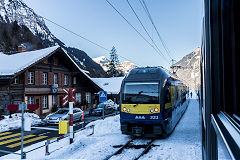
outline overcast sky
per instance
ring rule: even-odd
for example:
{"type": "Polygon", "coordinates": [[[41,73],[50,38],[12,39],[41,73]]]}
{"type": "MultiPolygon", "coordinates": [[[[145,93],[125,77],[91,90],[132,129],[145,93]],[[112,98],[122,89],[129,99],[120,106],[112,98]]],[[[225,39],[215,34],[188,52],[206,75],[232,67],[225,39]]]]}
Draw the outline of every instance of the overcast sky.
{"type": "MultiPolygon", "coordinates": [[[[91,40],[101,45],[110,50],[115,45],[118,54],[127,58],[143,66],[163,66],[169,68],[170,58],[164,50],[155,30],[144,11],[139,0],[128,0],[133,7],[144,25],[155,42],[168,60],[168,62],[161,56],[132,29],[105,0],[22,0],[38,14],[51,20],[91,40]]],[[[177,61],[200,46],[201,38],[202,4],[202,0],[145,0],[147,6],[154,22],[158,30],[170,51],[170,56],[177,60],[177,61]]],[[[93,58],[105,55],[105,57],[109,55],[108,51],[102,49],[89,43],[62,29],[46,21],[46,23],[52,33],[68,46],[75,47],[85,51],[89,56],[93,58]]],[[[151,43],[151,41],[147,36],[128,4],[126,0],[109,0],[140,33],[151,43]]]]}

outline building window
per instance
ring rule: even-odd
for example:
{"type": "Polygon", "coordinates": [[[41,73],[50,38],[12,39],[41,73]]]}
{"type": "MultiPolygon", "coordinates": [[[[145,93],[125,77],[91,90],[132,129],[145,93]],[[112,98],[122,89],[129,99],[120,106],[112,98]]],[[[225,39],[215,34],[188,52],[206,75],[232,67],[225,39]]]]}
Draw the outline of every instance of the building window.
{"type": "Polygon", "coordinates": [[[28,104],[34,104],[34,96],[28,96],[28,104]]]}
{"type": "Polygon", "coordinates": [[[52,100],[53,106],[56,105],[57,107],[57,95],[53,95],[53,99],[52,100]]]}
{"type": "Polygon", "coordinates": [[[77,84],[77,78],[75,77],[73,77],[73,83],[74,85],[77,84]]]}
{"type": "Polygon", "coordinates": [[[34,72],[28,72],[28,84],[34,84],[34,72]]]}
{"type": "Polygon", "coordinates": [[[81,103],[82,102],[81,99],[81,93],[76,93],[75,98],[76,96],[76,102],[81,103]]]}
{"type": "Polygon", "coordinates": [[[47,107],[48,109],[47,102],[47,96],[43,96],[43,101],[42,105],[43,103],[42,107],[46,109],[47,107]]]}
{"type": "Polygon", "coordinates": [[[43,79],[43,84],[46,85],[47,85],[47,73],[43,73],[43,77],[42,75],[43,79]]]}
{"type": "Polygon", "coordinates": [[[15,79],[14,77],[14,84],[18,84],[19,82],[19,78],[18,75],[15,79]]]}
{"type": "Polygon", "coordinates": [[[64,75],[64,85],[68,85],[68,75],[64,75]]]}
{"type": "Polygon", "coordinates": [[[58,74],[54,74],[54,84],[58,84],[58,74]]]}
{"type": "Polygon", "coordinates": [[[86,101],[89,105],[91,102],[91,94],[92,93],[88,92],[86,94],[86,101]]]}

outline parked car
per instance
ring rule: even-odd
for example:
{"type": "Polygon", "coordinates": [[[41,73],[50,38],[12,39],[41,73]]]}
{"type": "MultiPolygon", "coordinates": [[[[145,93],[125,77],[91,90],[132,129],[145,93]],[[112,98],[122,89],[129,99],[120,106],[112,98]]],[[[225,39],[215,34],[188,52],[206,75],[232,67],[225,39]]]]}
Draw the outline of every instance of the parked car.
{"type": "MultiPolygon", "coordinates": [[[[69,108],[60,108],[54,113],[50,114],[47,116],[46,116],[44,120],[46,124],[58,124],[60,120],[69,120],[69,108]]],[[[78,121],[82,120],[82,113],[83,111],[79,108],[73,108],[73,121],[78,121]]]]}
{"type": "Polygon", "coordinates": [[[102,115],[103,114],[103,110],[104,110],[104,114],[108,114],[113,113],[115,109],[114,106],[115,105],[105,103],[101,103],[97,105],[97,108],[96,108],[91,111],[91,115],[102,115]]]}

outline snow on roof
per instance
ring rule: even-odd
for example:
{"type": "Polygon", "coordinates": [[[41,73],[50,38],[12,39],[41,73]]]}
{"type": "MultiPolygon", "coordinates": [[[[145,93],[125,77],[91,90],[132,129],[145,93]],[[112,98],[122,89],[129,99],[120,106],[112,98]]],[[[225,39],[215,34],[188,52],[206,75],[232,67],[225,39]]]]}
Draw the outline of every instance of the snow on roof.
{"type": "Polygon", "coordinates": [[[120,91],[122,80],[125,78],[123,77],[113,77],[111,78],[91,78],[97,85],[109,94],[118,94],[120,91]]]}
{"type": "MultiPolygon", "coordinates": [[[[6,76],[13,75],[25,69],[30,66],[34,63],[42,59],[50,54],[59,48],[61,47],[59,46],[53,46],[55,47],[51,47],[39,50],[33,51],[23,52],[11,55],[7,55],[0,52],[0,76],[6,76]]],[[[90,72],[81,69],[75,62],[67,53],[63,48],[61,48],[66,55],[79,70],[81,72],[91,81],[101,88],[98,84],[95,83],[87,73],[89,73],[90,72]]]]}
{"type": "Polygon", "coordinates": [[[45,57],[60,47],[58,46],[53,46],[55,47],[51,47],[39,50],[26,52],[23,52],[11,55],[7,55],[2,53],[0,53],[0,76],[3,75],[13,75],[23,70],[31,65],[36,62],[45,57]]]}

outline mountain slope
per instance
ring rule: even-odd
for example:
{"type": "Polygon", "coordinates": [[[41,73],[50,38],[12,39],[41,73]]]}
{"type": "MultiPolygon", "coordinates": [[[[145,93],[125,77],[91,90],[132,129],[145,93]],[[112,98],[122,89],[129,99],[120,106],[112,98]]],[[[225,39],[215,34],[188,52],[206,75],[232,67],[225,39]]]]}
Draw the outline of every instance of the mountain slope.
{"type": "Polygon", "coordinates": [[[93,61],[100,65],[104,70],[106,73],[109,69],[109,66],[110,60],[109,60],[104,56],[99,56],[101,57],[93,58],[93,61]]]}
{"type": "Polygon", "coordinates": [[[172,66],[171,67],[170,71],[173,72],[173,69],[175,73],[176,71],[176,75],[187,83],[188,86],[192,89],[199,89],[200,85],[200,48],[197,48],[196,50],[190,53],[185,56],[179,61],[172,66]]]}
{"type": "Polygon", "coordinates": [[[50,31],[45,24],[44,19],[39,16],[30,8],[24,3],[20,0],[0,0],[0,21],[7,23],[13,23],[15,20],[20,26],[24,25],[35,35],[42,39],[43,43],[44,46],[47,47],[55,45],[60,42],[50,31]]]}
{"type": "Polygon", "coordinates": [[[33,48],[43,48],[42,42],[40,38],[32,34],[32,33],[27,27],[23,26],[22,27],[17,24],[16,21],[12,23],[1,23],[0,21],[0,52],[9,52],[18,50],[18,45],[27,41],[28,42],[30,42],[33,48]]]}
{"type": "MultiPolygon", "coordinates": [[[[116,66],[117,70],[118,70],[122,73],[126,75],[129,71],[137,67],[134,63],[127,61],[123,61],[125,62],[122,62],[117,65],[116,66]]],[[[110,60],[109,60],[104,56],[100,56],[102,57],[93,58],[93,62],[94,61],[100,65],[104,70],[105,71],[107,72],[109,69],[110,60]]]]}
{"type": "MultiPolygon", "coordinates": [[[[77,64],[82,68],[89,71],[91,76],[95,77],[97,76],[101,76],[101,77],[105,76],[105,73],[101,66],[95,63],[85,52],[75,48],[68,47],[62,42],[53,35],[46,25],[43,18],[42,17],[38,15],[21,0],[0,0],[0,23],[12,24],[15,20],[20,27],[26,26],[32,33],[32,34],[40,39],[42,44],[42,47],[48,47],[56,45],[59,45],[67,51],[70,56],[74,58],[77,64]],[[85,59],[85,61],[82,60],[85,59]]],[[[40,49],[39,45],[32,49],[40,49]]],[[[11,37],[15,36],[13,34],[9,36],[11,37]]],[[[1,47],[2,47],[3,50],[4,48],[3,44],[1,47]]]]}

